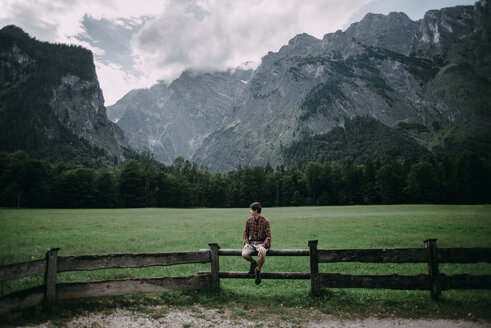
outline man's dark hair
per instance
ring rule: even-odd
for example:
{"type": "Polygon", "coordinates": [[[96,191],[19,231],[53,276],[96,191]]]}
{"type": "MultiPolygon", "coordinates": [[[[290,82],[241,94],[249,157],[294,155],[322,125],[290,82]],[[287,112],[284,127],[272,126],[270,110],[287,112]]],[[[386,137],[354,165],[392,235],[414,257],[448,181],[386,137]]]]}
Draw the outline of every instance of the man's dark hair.
{"type": "Polygon", "coordinates": [[[261,213],[262,206],[261,203],[257,202],[255,202],[251,204],[250,207],[253,210],[255,210],[259,213],[261,213]]]}

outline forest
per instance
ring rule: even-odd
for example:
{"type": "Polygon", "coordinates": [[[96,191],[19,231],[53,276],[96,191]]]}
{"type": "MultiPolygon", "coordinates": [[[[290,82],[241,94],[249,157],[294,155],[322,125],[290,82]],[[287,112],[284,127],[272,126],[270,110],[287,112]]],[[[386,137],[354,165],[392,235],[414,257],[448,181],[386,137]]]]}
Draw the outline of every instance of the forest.
{"type": "Polygon", "coordinates": [[[205,207],[217,208],[228,207],[247,207],[252,201],[261,201],[263,206],[354,205],[428,203],[437,204],[476,204],[491,203],[491,160],[471,152],[466,152],[458,155],[409,159],[402,161],[367,161],[361,164],[330,162],[310,162],[302,166],[282,167],[243,166],[227,173],[215,173],[202,166],[179,157],[170,165],[163,165],[155,161],[150,153],[146,153],[127,161],[120,167],[108,166],[98,169],[67,163],[52,163],[32,158],[21,150],[11,153],[0,152],[0,207],[46,208],[99,208],[170,207],[182,208],[205,207]]]}

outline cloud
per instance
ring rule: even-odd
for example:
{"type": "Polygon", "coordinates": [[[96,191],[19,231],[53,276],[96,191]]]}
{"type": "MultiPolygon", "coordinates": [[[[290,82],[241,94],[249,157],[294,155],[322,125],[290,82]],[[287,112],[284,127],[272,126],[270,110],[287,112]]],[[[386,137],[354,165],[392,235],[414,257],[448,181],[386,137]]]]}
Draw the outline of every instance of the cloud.
{"type": "Polygon", "coordinates": [[[138,88],[149,88],[156,82],[143,76],[135,75],[127,71],[120,65],[112,63],[95,62],[99,83],[104,91],[104,95],[106,106],[113,104],[131,90],[138,88]]]}
{"type": "Polygon", "coordinates": [[[132,43],[133,55],[136,59],[139,70],[151,72],[156,78],[170,81],[176,78],[186,68],[203,69],[215,69],[222,70],[235,67],[246,61],[258,61],[269,51],[276,51],[297,34],[305,32],[320,38],[325,34],[337,30],[362,6],[370,1],[362,0],[347,2],[343,0],[313,0],[306,2],[291,0],[258,0],[242,1],[214,0],[180,1],[176,0],[167,2],[160,15],[146,24],[134,37],[132,43]]]}
{"type": "Polygon", "coordinates": [[[162,8],[162,1],[158,0],[133,1],[119,0],[107,0],[103,1],[95,0],[2,0],[2,4],[0,12],[0,26],[11,24],[17,25],[21,27],[30,34],[41,40],[55,42],[70,42],[73,36],[83,32],[82,19],[88,14],[95,19],[104,18],[111,20],[116,20],[122,18],[130,18],[137,19],[143,16],[153,15],[162,8]]]}

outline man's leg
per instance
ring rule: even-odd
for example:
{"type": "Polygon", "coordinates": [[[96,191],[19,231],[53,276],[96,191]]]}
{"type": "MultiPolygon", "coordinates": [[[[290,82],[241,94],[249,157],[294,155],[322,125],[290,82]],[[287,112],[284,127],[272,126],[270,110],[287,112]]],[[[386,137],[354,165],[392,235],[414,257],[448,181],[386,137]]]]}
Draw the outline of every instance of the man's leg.
{"type": "Polygon", "coordinates": [[[255,250],[256,249],[250,246],[245,246],[242,252],[242,256],[243,258],[251,263],[249,271],[249,274],[254,274],[256,266],[257,266],[257,262],[253,259],[251,255],[255,250]]]}
{"type": "Polygon", "coordinates": [[[266,253],[267,251],[264,247],[260,247],[258,251],[259,258],[258,261],[257,270],[260,271],[262,267],[265,262],[266,253]]]}
{"type": "Polygon", "coordinates": [[[254,251],[254,248],[250,246],[247,245],[243,247],[242,253],[242,257],[246,260],[250,262],[255,262],[255,261],[251,256],[251,255],[254,251]]]}
{"type": "Polygon", "coordinates": [[[259,247],[258,252],[259,257],[258,262],[258,264],[255,270],[255,284],[258,285],[261,283],[261,269],[265,261],[266,254],[267,250],[263,247],[259,247]]]}

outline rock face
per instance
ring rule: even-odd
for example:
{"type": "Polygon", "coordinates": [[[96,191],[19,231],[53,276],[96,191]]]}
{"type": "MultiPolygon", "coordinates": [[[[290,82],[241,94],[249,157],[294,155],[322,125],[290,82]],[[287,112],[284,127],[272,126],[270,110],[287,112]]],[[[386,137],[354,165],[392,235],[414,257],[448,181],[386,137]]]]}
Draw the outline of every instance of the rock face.
{"type": "Polygon", "coordinates": [[[79,162],[92,165],[94,160],[101,156],[115,163],[120,163],[126,159],[125,153],[130,149],[120,128],[107,119],[103,96],[96,75],[92,55],[88,50],[78,47],[51,44],[37,41],[15,26],[8,26],[0,30],[0,83],[1,87],[0,98],[0,126],[1,150],[10,151],[22,149],[34,156],[54,161],[58,160],[79,162]]]}
{"type": "Polygon", "coordinates": [[[388,15],[376,14],[367,14],[360,22],[352,24],[345,32],[346,37],[356,40],[363,45],[382,48],[406,55],[410,54],[414,46],[418,41],[418,30],[419,24],[411,20],[406,14],[393,12],[388,15]]]}
{"type": "MultiPolygon", "coordinates": [[[[482,141],[489,137],[490,118],[491,86],[489,39],[489,4],[484,0],[474,6],[461,6],[428,12],[422,20],[415,22],[402,13],[392,13],[386,16],[369,14],[346,30],[328,34],[321,40],[305,35],[298,35],[278,52],[266,55],[244,92],[244,101],[237,111],[236,124],[222,129],[210,135],[194,155],[193,160],[218,170],[229,170],[239,165],[298,164],[290,161],[293,148],[297,159],[319,160],[325,156],[299,155],[302,151],[307,152],[312,148],[296,146],[298,143],[306,145],[318,136],[326,135],[335,127],[344,128],[345,120],[357,117],[367,117],[375,119],[405,135],[413,137],[419,144],[432,151],[458,150],[462,142],[459,138],[466,134],[482,141]]],[[[328,160],[340,160],[340,158],[326,156],[328,160]]]]}
{"type": "MultiPolygon", "coordinates": [[[[339,131],[349,124],[349,131],[363,136],[362,126],[371,127],[370,139],[377,143],[377,136],[401,136],[395,144],[384,143],[389,155],[395,147],[413,149],[417,155],[424,151],[443,152],[467,149],[467,140],[477,140],[481,151],[491,151],[483,140],[489,139],[491,91],[490,8],[488,1],[482,0],[474,6],[462,6],[429,11],[420,21],[413,21],[402,12],[385,15],[369,14],[346,30],[328,34],[320,40],[306,34],[298,35],[276,53],[270,52],[262,58],[262,63],[254,72],[218,73],[185,73],[170,85],[157,85],[149,89],[132,91],[109,110],[109,115],[124,131],[132,146],[154,152],[157,159],[170,163],[176,156],[185,156],[214,170],[227,171],[242,165],[295,165],[307,158],[311,160],[344,160],[343,143],[336,136],[348,137],[339,131]],[[320,156],[309,154],[312,142],[316,144],[320,156]],[[331,146],[339,142],[338,150],[331,146]],[[327,142],[332,143],[325,147],[319,146],[327,142]],[[328,148],[331,154],[321,153],[328,148]],[[383,127],[372,120],[382,123],[383,127]]],[[[352,151],[350,156],[359,157],[352,151]]]]}
{"type": "Polygon", "coordinates": [[[108,116],[123,129],[132,147],[139,151],[147,150],[153,153],[156,159],[165,163],[170,163],[178,156],[190,158],[208,135],[233,121],[236,108],[242,101],[242,94],[251,76],[251,72],[238,69],[233,72],[202,73],[184,72],[179,78],[169,85],[160,83],[148,89],[133,90],[112,106],[108,107],[108,116]]]}

